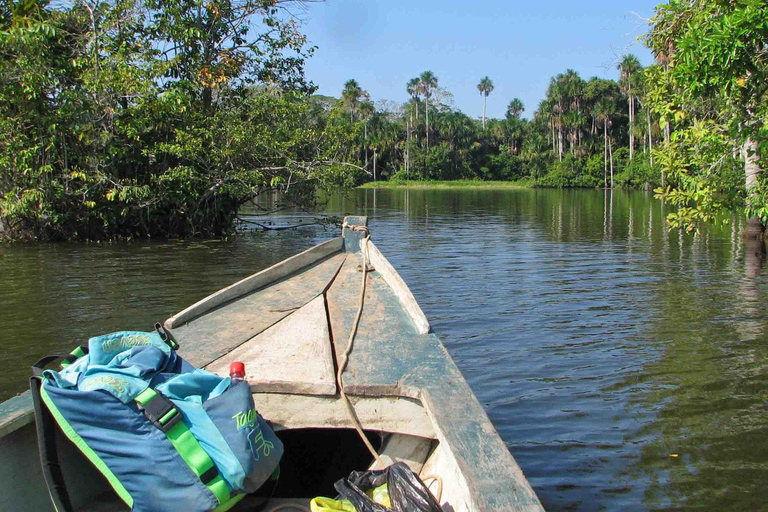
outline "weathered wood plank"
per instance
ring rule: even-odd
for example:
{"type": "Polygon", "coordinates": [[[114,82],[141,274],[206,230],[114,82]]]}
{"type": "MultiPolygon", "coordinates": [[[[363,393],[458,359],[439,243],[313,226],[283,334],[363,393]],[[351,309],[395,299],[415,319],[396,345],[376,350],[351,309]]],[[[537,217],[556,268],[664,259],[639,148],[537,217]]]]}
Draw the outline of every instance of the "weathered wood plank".
{"type": "Polygon", "coordinates": [[[459,468],[448,446],[440,443],[420,470],[419,475],[433,494],[437,496],[438,489],[442,490],[439,502],[443,510],[451,510],[457,512],[470,512],[472,503],[477,501],[477,498],[472,496],[469,489],[464,475],[459,468]],[[443,480],[442,489],[436,480],[426,478],[438,474],[443,480]]]}
{"type": "MultiPolygon", "coordinates": [[[[430,328],[429,322],[414,297],[404,281],[382,254],[373,242],[367,241],[367,252],[370,263],[379,273],[400,301],[403,307],[410,316],[419,334],[425,334],[429,332],[430,328]]],[[[366,242],[362,239],[361,243],[361,250],[364,250],[363,246],[366,242]]]]}
{"type": "Polygon", "coordinates": [[[417,436],[395,434],[388,437],[383,446],[379,451],[379,455],[383,462],[382,464],[375,460],[369,469],[376,470],[383,469],[396,462],[404,462],[418,475],[427,460],[430,453],[437,442],[431,438],[415,437],[417,436]]]}
{"type": "MultiPolygon", "coordinates": [[[[343,401],[338,397],[329,397],[267,393],[254,393],[254,401],[259,412],[272,423],[276,430],[308,428],[354,428],[343,401]]],[[[375,430],[433,439],[435,435],[435,429],[425,410],[418,401],[406,398],[388,397],[359,397],[353,399],[357,415],[366,430],[375,430]]]]}
{"type": "Polygon", "coordinates": [[[178,313],[166,321],[166,325],[169,329],[177,327],[209,311],[214,308],[285,277],[332,254],[341,250],[343,245],[343,238],[337,238],[316,246],[272,266],[264,270],[246,278],[207,297],[178,313]]]}
{"type": "Polygon", "coordinates": [[[2,491],[0,495],[0,511],[7,512],[23,510],[26,505],[28,510],[38,510],[42,512],[46,512],[54,510],[48,497],[46,486],[42,473],[37,448],[37,440],[35,426],[31,425],[26,428],[4,433],[0,438],[0,482],[2,482],[2,491]]]}
{"type": "Polygon", "coordinates": [[[241,361],[245,363],[247,380],[253,391],[326,395],[336,395],[335,374],[324,297],[321,295],[290,315],[223,357],[208,365],[205,369],[223,376],[229,376],[229,364],[234,361],[241,361]]]}
{"type": "MultiPolygon", "coordinates": [[[[405,312],[400,303],[378,272],[368,272],[365,303],[354,341],[354,346],[344,374],[345,389],[349,394],[370,396],[374,395],[407,396],[418,398],[419,389],[408,388],[402,380],[403,372],[423,364],[418,358],[414,359],[414,348],[423,336],[419,334],[409,315],[405,312]]],[[[349,335],[359,304],[362,281],[362,257],[360,253],[349,254],[337,277],[326,294],[333,338],[338,362],[346,349],[349,335]]]]}
{"type": "Polygon", "coordinates": [[[179,353],[193,365],[202,367],[218,359],[289,315],[322,294],[334,278],[347,256],[343,253],[338,253],[311,266],[299,273],[277,282],[266,288],[255,291],[232,302],[221,306],[172,331],[180,344],[179,353]]]}
{"type": "Polygon", "coordinates": [[[0,403],[0,439],[6,436],[24,426],[34,422],[34,413],[32,407],[31,394],[27,391],[4,402],[0,403]]]}

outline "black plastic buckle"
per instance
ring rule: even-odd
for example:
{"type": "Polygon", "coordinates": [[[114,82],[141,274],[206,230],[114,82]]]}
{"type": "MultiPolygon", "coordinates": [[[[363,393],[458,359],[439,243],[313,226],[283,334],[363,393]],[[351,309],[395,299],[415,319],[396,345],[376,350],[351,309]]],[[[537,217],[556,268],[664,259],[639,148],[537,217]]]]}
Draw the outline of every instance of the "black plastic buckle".
{"type": "Polygon", "coordinates": [[[164,342],[169,345],[172,350],[178,350],[179,344],[174,337],[170,331],[164,327],[160,322],[155,323],[155,328],[158,333],[161,337],[164,342]]]}
{"type": "Polygon", "coordinates": [[[200,479],[204,485],[210,484],[215,478],[219,476],[219,472],[217,466],[214,464],[206,471],[201,475],[200,474],[200,479]]]}
{"type": "Polygon", "coordinates": [[[141,409],[145,417],[154,425],[164,433],[166,433],[175,425],[182,420],[182,414],[178,409],[167,397],[156,391],[156,396],[142,406],[141,409]]]}

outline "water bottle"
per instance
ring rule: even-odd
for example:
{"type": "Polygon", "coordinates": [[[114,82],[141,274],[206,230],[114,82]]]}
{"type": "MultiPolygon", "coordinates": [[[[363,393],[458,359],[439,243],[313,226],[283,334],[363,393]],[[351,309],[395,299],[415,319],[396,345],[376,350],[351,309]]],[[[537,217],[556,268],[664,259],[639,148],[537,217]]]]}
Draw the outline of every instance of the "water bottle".
{"type": "Polygon", "coordinates": [[[233,386],[235,383],[243,381],[245,378],[245,366],[243,362],[235,361],[230,364],[230,375],[233,386]]]}

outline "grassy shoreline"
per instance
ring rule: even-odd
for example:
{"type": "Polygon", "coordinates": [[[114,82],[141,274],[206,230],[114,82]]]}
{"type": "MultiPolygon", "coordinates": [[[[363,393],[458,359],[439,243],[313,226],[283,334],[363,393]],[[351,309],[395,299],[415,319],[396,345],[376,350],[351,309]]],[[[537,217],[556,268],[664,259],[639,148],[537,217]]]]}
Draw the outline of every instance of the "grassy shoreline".
{"type": "Polygon", "coordinates": [[[415,181],[396,181],[388,181],[368,182],[356,188],[371,189],[377,188],[398,189],[433,189],[456,188],[497,189],[513,189],[532,188],[532,182],[528,181],[495,181],[473,180],[454,180],[446,181],[437,180],[415,181]]]}

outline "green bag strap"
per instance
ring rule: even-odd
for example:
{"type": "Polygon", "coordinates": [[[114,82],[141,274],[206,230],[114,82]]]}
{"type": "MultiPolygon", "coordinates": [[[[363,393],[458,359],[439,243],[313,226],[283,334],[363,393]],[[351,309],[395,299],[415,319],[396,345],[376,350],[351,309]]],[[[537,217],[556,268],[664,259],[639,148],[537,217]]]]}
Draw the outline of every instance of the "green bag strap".
{"type": "Polygon", "coordinates": [[[182,458],[197,476],[215,496],[221,506],[230,501],[230,492],[228,487],[211,458],[204,450],[182,419],[182,414],[170,400],[161,393],[151,388],[147,388],[134,399],[137,403],[147,419],[164,433],[182,458]]]}
{"type": "Polygon", "coordinates": [[[62,368],[65,368],[81,357],[87,355],[89,351],[87,346],[78,346],[68,355],[64,357],[61,364],[62,368]]]}

